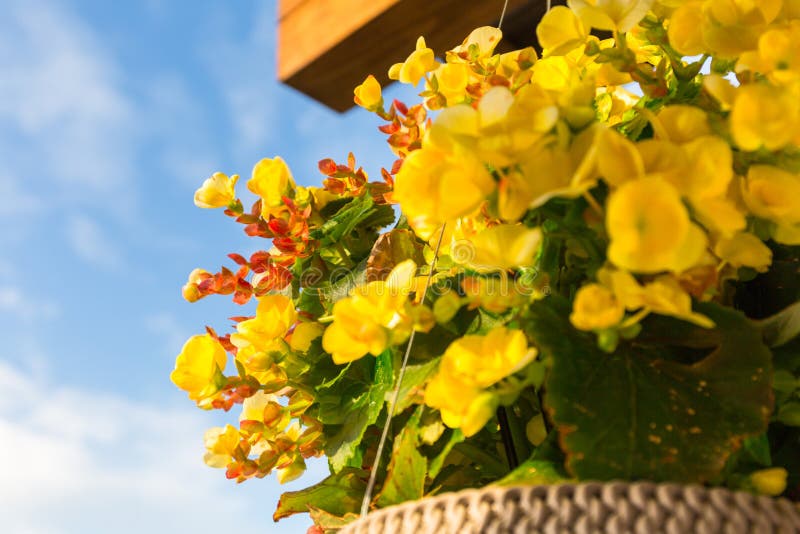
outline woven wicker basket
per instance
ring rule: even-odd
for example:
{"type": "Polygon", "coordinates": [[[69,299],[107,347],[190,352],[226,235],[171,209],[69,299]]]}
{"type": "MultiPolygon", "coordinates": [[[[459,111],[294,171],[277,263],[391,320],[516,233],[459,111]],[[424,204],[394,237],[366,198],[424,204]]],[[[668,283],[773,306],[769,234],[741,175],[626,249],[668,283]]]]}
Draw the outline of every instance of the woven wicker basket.
{"type": "Polygon", "coordinates": [[[717,488],[668,484],[614,482],[489,488],[451,493],[378,510],[346,526],[340,534],[363,534],[538,533],[619,533],[628,532],[645,534],[734,533],[760,534],[775,533],[800,533],[800,509],[788,500],[771,498],[717,488]]]}

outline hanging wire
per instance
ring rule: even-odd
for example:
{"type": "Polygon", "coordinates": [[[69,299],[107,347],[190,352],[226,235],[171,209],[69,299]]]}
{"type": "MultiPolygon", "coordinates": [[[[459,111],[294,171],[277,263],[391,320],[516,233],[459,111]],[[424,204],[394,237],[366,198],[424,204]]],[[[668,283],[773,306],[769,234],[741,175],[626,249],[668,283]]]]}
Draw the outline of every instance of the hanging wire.
{"type": "MultiPolygon", "coordinates": [[[[498,29],[501,29],[505,15],[508,4],[508,0],[505,0],[504,3],[499,20],[498,25],[498,29]]],[[[548,1],[548,6],[549,4],[549,0],[548,1]]]]}
{"type": "MultiPolygon", "coordinates": [[[[366,516],[369,511],[369,506],[376,481],[378,469],[383,450],[387,439],[395,409],[399,399],[400,390],[415,337],[416,331],[412,329],[406,348],[391,401],[389,406],[385,423],[383,429],[365,493],[362,501],[361,512],[362,517],[366,516]]],[[[443,239],[446,224],[443,224],[436,245],[434,255],[429,266],[429,271],[420,302],[424,302],[426,296],[432,279],[436,263],[438,259],[440,247],[443,239]]]]}

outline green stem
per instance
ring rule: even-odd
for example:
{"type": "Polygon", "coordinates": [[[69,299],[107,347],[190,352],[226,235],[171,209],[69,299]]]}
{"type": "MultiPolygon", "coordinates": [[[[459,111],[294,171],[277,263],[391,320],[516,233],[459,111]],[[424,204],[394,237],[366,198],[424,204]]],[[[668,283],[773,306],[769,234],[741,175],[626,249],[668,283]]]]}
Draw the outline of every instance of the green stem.
{"type": "Polygon", "coordinates": [[[341,242],[336,242],[334,246],[335,249],[345,265],[349,268],[351,268],[355,266],[354,262],[351,259],[347,251],[344,247],[341,242]]]}

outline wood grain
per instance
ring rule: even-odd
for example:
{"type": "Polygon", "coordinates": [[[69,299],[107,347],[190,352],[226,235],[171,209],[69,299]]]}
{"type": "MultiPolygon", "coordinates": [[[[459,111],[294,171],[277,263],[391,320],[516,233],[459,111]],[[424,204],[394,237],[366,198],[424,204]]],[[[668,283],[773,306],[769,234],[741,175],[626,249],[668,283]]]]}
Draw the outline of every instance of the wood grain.
{"type": "MultiPolygon", "coordinates": [[[[337,111],[344,111],[353,106],[353,89],[369,74],[374,74],[383,85],[388,83],[387,69],[394,63],[403,61],[412,50],[418,37],[424,34],[428,45],[439,55],[462,42],[472,29],[485,25],[496,25],[503,5],[503,0],[281,0],[279,7],[278,58],[278,76],[280,80],[337,111]]],[[[544,11],[545,0],[509,0],[504,26],[530,29],[518,36],[507,35],[505,50],[534,42],[534,25],[544,11]]]]}

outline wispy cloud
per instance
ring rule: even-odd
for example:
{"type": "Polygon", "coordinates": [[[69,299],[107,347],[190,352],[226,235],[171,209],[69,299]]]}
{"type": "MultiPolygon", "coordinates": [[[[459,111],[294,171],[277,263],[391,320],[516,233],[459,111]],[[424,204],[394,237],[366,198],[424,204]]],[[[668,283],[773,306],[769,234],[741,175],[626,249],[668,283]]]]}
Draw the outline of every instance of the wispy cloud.
{"type": "Polygon", "coordinates": [[[123,214],[131,210],[135,199],[130,181],[135,153],[133,139],[136,135],[135,113],[131,102],[120,88],[123,81],[91,30],[79,19],[57,4],[36,0],[8,0],[0,9],[0,94],[0,116],[6,123],[0,143],[11,150],[4,151],[4,165],[14,170],[16,177],[25,176],[26,182],[51,193],[50,198],[59,197],[60,204],[79,205],[107,205],[114,213],[123,214]]]}
{"type": "Polygon", "coordinates": [[[264,532],[302,532],[308,523],[303,519],[272,525],[270,518],[271,509],[263,503],[275,500],[277,496],[252,485],[237,486],[225,480],[221,472],[202,466],[202,434],[208,414],[135,403],[115,395],[72,388],[42,380],[0,361],[0,515],[3,519],[3,531],[11,533],[102,534],[113,531],[117,534],[148,532],[190,532],[194,534],[230,532],[261,524],[264,532]]]}
{"type": "Polygon", "coordinates": [[[85,215],[73,215],[67,222],[65,229],[67,239],[73,250],[81,259],[96,266],[109,269],[119,269],[123,266],[122,253],[119,248],[109,237],[105,229],[94,220],[85,215]]]}
{"type": "Polygon", "coordinates": [[[7,285],[0,285],[0,314],[6,313],[27,321],[34,319],[50,319],[56,317],[59,313],[59,308],[57,304],[51,301],[39,299],[35,296],[28,294],[23,290],[18,287],[7,285]]]}

